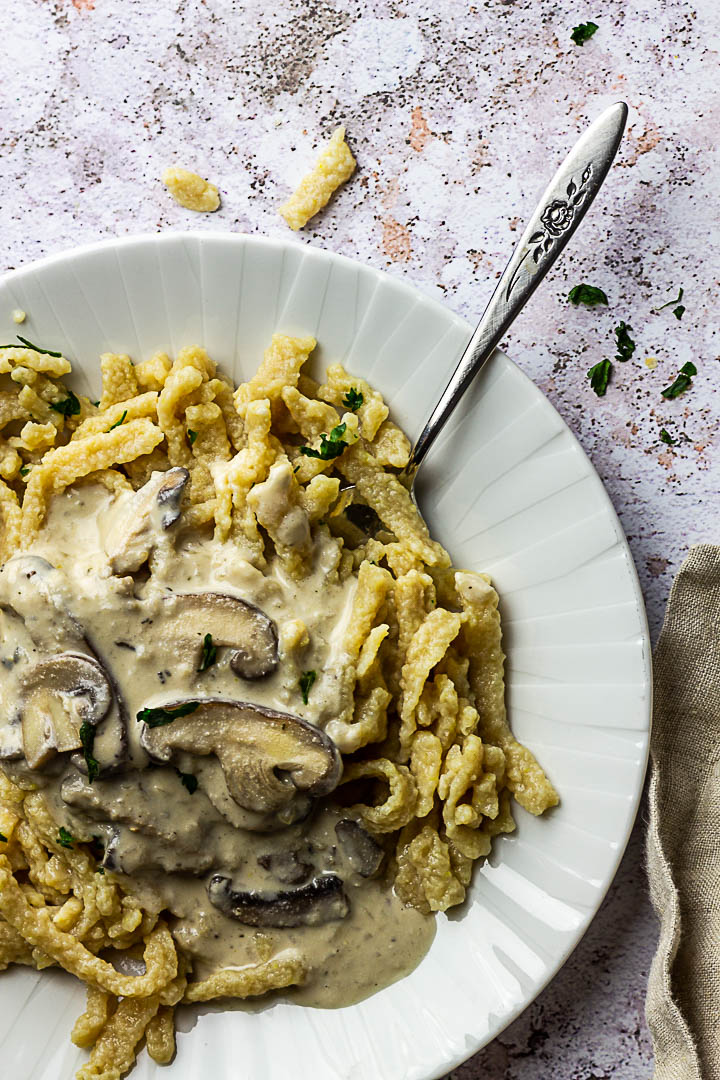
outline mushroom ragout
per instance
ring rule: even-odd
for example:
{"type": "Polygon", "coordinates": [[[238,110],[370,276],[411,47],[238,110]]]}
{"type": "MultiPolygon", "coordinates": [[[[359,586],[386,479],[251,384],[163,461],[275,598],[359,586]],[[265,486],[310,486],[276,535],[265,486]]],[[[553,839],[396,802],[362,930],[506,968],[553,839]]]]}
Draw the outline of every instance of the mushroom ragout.
{"type": "MultiPolygon", "coordinates": [[[[435,933],[432,915],[464,901],[474,863],[488,855],[495,836],[514,829],[510,798],[537,815],[558,799],[533,755],[515,739],[506,721],[498,596],[484,575],[453,569],[398,478],[411,449],[377,390],[334,364],[319,384],[304,369],[315,340],[275,335],[255,376],[234,389],[199,346],[133,365],[127,356],[103,356],[103,396],[96,405],[58,382],[70,364],[56,352],[0,351],[0,362],[29,369],[52,422],[24,425],[11,481],[1,480],[0,675],[0,964],[59,965],[87,981],[89,1003],[72,1036],[93,1050],[80,1080],[101,1074],[111,1045],[131,1063],[142,1035],[157,1062],[172,1056],[173,1009],[178,1004],[288,990],[297,1003],[333,1006],[352,1003],[412,971],[435,933]],[[39,456],[33,441],[43,437],[52,447],[39,456]]],[[[24,420],[25,383],[10,413],[24,420]]]]}

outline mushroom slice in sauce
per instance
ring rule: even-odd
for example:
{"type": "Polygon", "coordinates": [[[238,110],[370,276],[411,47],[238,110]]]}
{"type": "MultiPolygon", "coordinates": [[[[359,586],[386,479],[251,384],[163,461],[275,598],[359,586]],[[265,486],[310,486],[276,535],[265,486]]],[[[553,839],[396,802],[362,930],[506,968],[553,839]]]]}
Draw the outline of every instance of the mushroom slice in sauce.
{"type": "Polygon", "coordinates": [[[278,636],[274,622],[258,608],[234,596],[212,592],[193,594],[176,594],[166,598],[173,615],[173,634],[189,642],[194,650],[193,664],[197,668],[205,634],[211,634],[214,646],[231,646],[230,668],[237,675],[246,679],[256,679],[268,675],[276,669],[278,662],[278,636]]]}
{"type": "Polygon", "coordinates": [[[313,869],[312,864],[302,861],[297,851],[291,850],[262,854],[256,859],[259,865],[270,872],[277,880],[284,884],[298,885],[307,880],[313,869]]]}
{"type": "Polygon", "coordinates": [[[345,918],[349,912],[349,904],[341,879],[334,874],[322,874],[298,889],[280,891],[275,893],[233,890],[230,878],[217,874],[212,877],[207,888],[208,896],[212,904],[225,914],[249,926],[287,928],[305,925],[320,925],[345,918]]]}
{"type": "Polygon", "coordinates": [[[171,763],[180,752],[202,756],[214,754],[220,762],[230,794],[238,805],[257,811],[278,811],[292,804],[298,793],[315,797],[328,794],[338,785],[342,769],[341,757],[333,742],[320,730],[300,718],[248,703],[218,699],[205,699],[198,702],[176,701],[163,706],[167,712],[194,705],[186,714],[160,726],[143,725],[141,744],[152,759],[171,763]]]}
{"type": "Polygon", "coordinates": [[[384,854],[383,850],[364,828],[355,819],[342,819],[335,824],[335,832],[341,848],[353,870],[363,877],[370,877],[377,872],[383,859],[384,854]]]}
{"type": "Polygon", "coordinates": [[[62,653],[34,664],[20,681],[23,743],[25,757],[31,769],[41,768],[54,754],[77,749],[82,745],[79,734],[80,725],[85,722],[95,726],[108,714],[112,700],[112,691],[107,677],[100,664],[89,656],[69,653],[62,653]]]}
{"type": "Polygon", "coordinates": [[[58,652],[58,640],[81,651],[85,645],[83,628],[71,614],[69,608],[71,590],[69,581],[64,574],[43,558],[28,555],[13,557],[0,570],[0,606],[8,608],[23,621],[26,631],[39,650],[50,653],[58,652]]]}
{"type": "Polygon", "coordinates": [[[118,523],[108,544],[107,552],[113,574],[124,575],[138,571],[156,546],[162,541],[163,534],[178,520],[183,493],[189,478],[188,470],[182,467],[175,467],[163,472],[154,472],[147,483],[137,491],[129,503],[124,515],[118,523]]]}

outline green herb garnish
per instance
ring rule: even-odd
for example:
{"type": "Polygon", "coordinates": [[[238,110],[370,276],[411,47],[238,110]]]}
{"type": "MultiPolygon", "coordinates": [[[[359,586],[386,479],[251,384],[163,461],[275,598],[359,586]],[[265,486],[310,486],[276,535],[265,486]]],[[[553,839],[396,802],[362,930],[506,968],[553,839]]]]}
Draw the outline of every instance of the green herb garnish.
{"type": "Polygon", "coordinates": [[[590,39],[598,29],[598,25],[591,21],[586,23],[582,23],[572,29],[571,40],[577,45],[583,46],[585,42],[590,39]]]}
{"type": "Polygon", "coordinates": [[[197,437],[197,432],[191,429],[187,429],[187,437],[190,445],[193,445],[197,437]]]}
{"type": "Polygon", "coordinates": [[[659,435],[660,441],[670,446],[674,446],[678,444],[679,440],[673,439],[669,432],[665,428],[661,428],[659,435]]]}
{"type": "Polygon", "coordinates": [[[98,866],[96,869],[96,873],[103,875],[105,874],[105,870],[103,866],[98,866]]]}
{"type": "Polygon", "coordinates": [[[604,359],[587,371],[587,374],[590,380],[590,384],[597,396],[604,396],[606,392],[613,366],[610,360],[604,359]]]}
{"type": "Polygon", "coordinates": [[[93,751],[96,732],[95,726],[87,722],[83,722],[80,727],[79,734],[83,751],[83,755],[87,766],[89,784],[99,775],[100,764],[93,755],[93,751]]]}
{"type": "Polygon", "coordinates": [[[349,444],[342,437],[345,433],[347,424],[342,423],[331,430],[329,435],[322,433],[320,437],[321,441],[320,449],[318,450],[308,446],[300,446],[300,453],[306,456],[322,460],[331,460],[339,456],[349,444]]]}
{"type": "Polygon", "coordinates": [[[654,313],[658,313],[668,307],[676,305],[673,309],[673,315],[680,321],[686,309],[681,303],[684,293],[684,288],[680,287],[676,298],[665,303],[654,309],[653,308],[654,313]]]}
{"type": "Polygon", "coordinates": [[[65,848],[74,848],[74,839],[70,832],[62,826],[59,829],[57,841],[59,845],[65,848]]]}
{"type": "Polygon", "coordinates": [[[28,473],[31,470],[32,466],[28,464],[21,467],[19,471],[21,476],[25,477],[28,473]]]}
{"type": "Polygon", "coordinates": [[[49,407],[64,416],[67,417],[79,414],[81,410],[80,402],[72,390],[68,390],[68,397],[59,402],[49,403],[49,407]]]}
{"type": "Polygon", "coordinates": [[[8,838],[1,832],[0,833],[0,842],[8,843],[8,838]]]}
{"type": "Polygon", "coordinates": [[[111,431],[115,428],[122,425],[127,416],[127,409],[122,414],[120,418],[107,429],[107,433],[111,431]]]}
{"type": "Polygon", "coordinates": [[[299,680],[299,686],[301,691],[303,703],[308,706],[309,700],[309,692],[317,678],[317,672],[313,670],[309,670],[302,673],[302,674],[299,680]]]}
{"type": "Polygon", "coordinates": [[[217,647],[213,644],[212,635],[208,632],[204,638],[202,647],[201,662],[198,671],[202,673],[216,662],[217,647]]]}
{"type": "Polygon", "coordinates": [[[575,305],[584,304],[590,306],[594,306],[598,304],[608,305],[608,298],[602,289],[583,283],[581,283],[571,289],[568,295],[568,300],[575,305]]]}
{"type": "Polygon", "coordinates": [[[198,784],[198,779],[194,774],[184,773],[179,769],[175,769],[183,785],[191,795],[197,790],[198,784]]]}
{"type": "Polygon", "coordinates": [[[692,385],[692,377],[697,374],[697,367],[691,362],[687,362],[680,370],[673,383],[661,391],[663,397],[667,399],[675,399],[692,385]]]}
{"type": "Polygon", "coordinates": [[[622,362],[629,360],[632,356],[636,348],[636,343],[629,335],[629,331],[633,328],[627,324],[622,319],[614,331],[617,341],[617,351],[615,359],[622,362]]]}
{"type": "MultiPolygon", "coordinates": [[[[62,352],[54,351],[42,348],[35,345],[25,338],[18,335],[16,335],[18,340],[26,347],[40,354],[48,355],[55,358],[60,358],[63,356],[62,352]]],[[[0,346],[0,348],[16,348],[19,346],[12,344],[0,346]]]]}
{"type": "Polygon", "coordinates": [[[351,387],[342,399],[343,406],[355,413],[362,405],[364,400],[363,394],[353,387],[351,387]]]}
{"type": "Polygon", "coordinates": [[[172,722],[176,719],[194,712],[201,704],[197,701],[190,701],[171,709],[163,708],[165,707],[145,708],[137,713],[137,720],[144,722],[151,728],[168,724],[172,722]]]}

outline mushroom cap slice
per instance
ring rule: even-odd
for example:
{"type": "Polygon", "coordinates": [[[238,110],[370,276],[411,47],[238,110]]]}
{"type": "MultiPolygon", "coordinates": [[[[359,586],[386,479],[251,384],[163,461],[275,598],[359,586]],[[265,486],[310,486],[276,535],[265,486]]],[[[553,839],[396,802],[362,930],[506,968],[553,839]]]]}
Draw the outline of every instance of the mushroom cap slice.
{"type": "Polygon", "coordinates": [[[337,786],[342,772],[342,760],[336,746],[324,732],[298,717],[268,709],[251,703],[209,698],[198,702],[178,701],[167,703],[164,707],[168,714],[185,707],[187,713],[161,725],[153,726],[143,723],[140,743],[152,759],[170,763],[178,753],[188,753],[201,756],[213,754],[219,759],[231,797],[241,806],[254,811],[278,811],[289,806],[299,793],[315,797],[326,795],[337,786]]]}
{"type": "Polygon", "coordinates": [[[194,667],[198,666],[203,641],[206,634],[211,634],[214,645],[233,648],[229,666],[235,674],[246,679],[257,679],[272,673],[278,665],[278,634],[274,622],[257,607],[237,597],[215,592],[176,594],[168,596],[166,602],[173,615],[173,635],[189,643],[194,652],[193,659],[194,667]]]}
{"type": "Polygon", "coordinates": [[[271,893],[256,891],[234,891],[230,878],[217,874],[212,876],[207,887],[208,896],[212,904],[225,914],[249,926],[286,928],[304,925],[320,925],[345,918],[349,911],[349,904],[341,879],[335,874],[324,874],[314,878],[306,885],[296,889],[271,893]]]}
{"type": "Polygon", "coordinates": [[[101,665],[90,656],[71,653],[61,653],[34,664],[20,679],[23,742],[24,754],[30,768],[39,768],[57,753],[74,750],[82,745],[79,734],[80,724],[87,723],[96,726],[108,713],[113,700],[111,686],[101,665]]]}
{"type": "Polygon", "coordinates": [[[182,496],[189,478],[189,471],[182,467],[174,467],[164,472],[154,472],[149,481],[135,493],[114,530],[106,549],[113,574],[125,575],[138,571],[161,540],[165,531],[179,518],[182,496]]]}
{"type": "Polygon", "coordinates": [[[365,829],[355,819],[347,818],[337,822],[335,826],[335,832],[341,848],[352,870],[356,871],[361,877],[370,877],[377,872],[382,862],[384,855],[383,849],[365,829]]]}
{"type": "Polygon", "coordinates": [[[39,556],[22,555],[11,558],[0,570],[0,607],[8,609],[23,621],[26,631],[40,651],[49,653],[58,652],[58,641],[81,652],[85,644],[83,628],[70,612],[71,590],[70,583],[64,573],[39,556]]]}

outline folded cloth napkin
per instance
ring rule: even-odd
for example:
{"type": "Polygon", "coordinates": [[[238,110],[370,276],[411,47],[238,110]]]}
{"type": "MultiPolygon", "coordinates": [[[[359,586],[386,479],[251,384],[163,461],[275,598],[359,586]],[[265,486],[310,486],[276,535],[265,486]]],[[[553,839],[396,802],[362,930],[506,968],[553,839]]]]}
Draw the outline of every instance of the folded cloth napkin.
{"type": "Polygon", "coordinates": [[[673,585],[655,658],[655,699],[651,748],[650,819],[647,843],[647,859],[652,900],[660,920],[660,942],[650,970],[646,1011],[655,1049],[655,1080],[720,1080],[720,546],[693,546],[673,585]]]}

